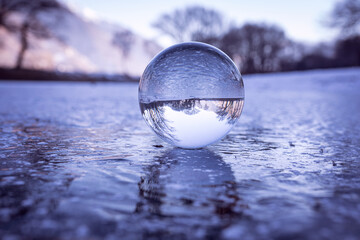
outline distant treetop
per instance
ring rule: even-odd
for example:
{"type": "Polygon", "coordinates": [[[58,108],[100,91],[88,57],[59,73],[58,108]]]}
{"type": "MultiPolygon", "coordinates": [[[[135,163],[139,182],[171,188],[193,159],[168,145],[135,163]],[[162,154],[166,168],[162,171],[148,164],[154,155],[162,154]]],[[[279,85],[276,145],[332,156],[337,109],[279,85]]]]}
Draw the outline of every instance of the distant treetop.
{"type": "Polygon", "coordinates": [[[330,27],[338,28],[342,31],[340,32],[346,36],[356,35],[360,35],[360,0],[345,0],[336,4],[335,5],[330,15],[330,19],[329,24],[330,27]]]}

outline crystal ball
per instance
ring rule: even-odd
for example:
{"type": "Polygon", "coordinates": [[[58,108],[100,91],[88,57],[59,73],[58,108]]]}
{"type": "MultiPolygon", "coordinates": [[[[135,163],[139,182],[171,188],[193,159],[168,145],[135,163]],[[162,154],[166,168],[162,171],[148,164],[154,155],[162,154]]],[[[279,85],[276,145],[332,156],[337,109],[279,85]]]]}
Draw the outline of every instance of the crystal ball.
{"type": "Polygon", "coordinates": [[[207,44],[196,42],[188,42],[174,45],[162,51],[153,58],[146,68],[140,80],[138,97],[142,115],[149,127],[163,140],[178,147],[192,149],[200,148],[216,142],[224,137],[236,123],[242,112],[244,101],[244,84],[240,73],[233,61],[224,53],[216,47],[207,44]]]}

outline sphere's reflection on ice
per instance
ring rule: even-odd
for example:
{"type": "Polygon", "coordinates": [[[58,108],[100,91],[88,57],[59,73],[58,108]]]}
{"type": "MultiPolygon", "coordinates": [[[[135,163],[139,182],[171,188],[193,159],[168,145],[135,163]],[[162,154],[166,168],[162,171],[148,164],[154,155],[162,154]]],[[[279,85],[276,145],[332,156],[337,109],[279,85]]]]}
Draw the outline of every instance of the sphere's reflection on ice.
{"type": "Polygon", "coordinates": [[[240,198],[237,196],[235,179],[231,167],[218,155],[208,149],[192,150],[186,150],[175,148],[170,151],[166,151],[163,155],[154,159],[154,163],[146,168],[146,175],[142,176],[139,185],[139,193],[141,200],[137,205],[136,213],[146,212],[162,216],[170,216],[174,215],[189,216],[197,215],[206,217],[211,217],[213,214],[222,216],[229,214],[241,213],[242,209],[240,198]]]}

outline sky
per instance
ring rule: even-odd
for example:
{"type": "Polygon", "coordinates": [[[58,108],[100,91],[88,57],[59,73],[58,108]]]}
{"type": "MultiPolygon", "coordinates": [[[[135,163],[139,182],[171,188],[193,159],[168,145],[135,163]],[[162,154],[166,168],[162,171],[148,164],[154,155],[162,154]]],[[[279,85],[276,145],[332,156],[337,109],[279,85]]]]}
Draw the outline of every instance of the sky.
{"type": "Polygon", "coordinates": [[[113,0],[63,0],[79,11],[88,16],[118,23],[149,39],[153,39],[159,42],[163,45],[170,45],[169,39],[165,38],[155,29],[151,25],[161,14],[172,12],[173,10],[187,6],[200,5],[205,7],[214,9],[222,13],[226,19],[240,25],[246,22],[266,22],[275,24],[281,27],[291,39],[308,43],[313,43],[330,40],[335,37],[336,32],[324,26],[324,22],[333,7],[338,0],[216,0],[113,0]]]}

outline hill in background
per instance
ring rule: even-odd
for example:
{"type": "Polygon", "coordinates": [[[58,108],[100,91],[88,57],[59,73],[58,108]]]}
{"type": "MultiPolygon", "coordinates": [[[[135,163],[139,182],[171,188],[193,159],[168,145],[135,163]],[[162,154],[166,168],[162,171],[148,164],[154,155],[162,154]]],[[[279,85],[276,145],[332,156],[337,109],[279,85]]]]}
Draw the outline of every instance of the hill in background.
{"type": "MultiPolygon", "coordinates": [[[[22,67],[26,69],[39,70],[61,73],[75,72],[83,74],[125,75],[130,76],[140,76],[148,63],[156,53],[162,49],[156,42],[148,40],[134,33],[130,30],[118,25],[86,17],[74,10],[68,9],[68,11],[45,11],[40,13],[38,18],[46,29],[50,37],[44,38],[38,37],[30,32],[28,36],[29,43],[29,47],[24,57],[22,67]]],[[[5,68],[15,68],[17,57],[21,47],[20,35],[17,31],[12,31],[0,25],[0,67],[5,68]]],[[[22,21],[23,17],[20,12],[12,15],[13,21],[22,21]]]]}

